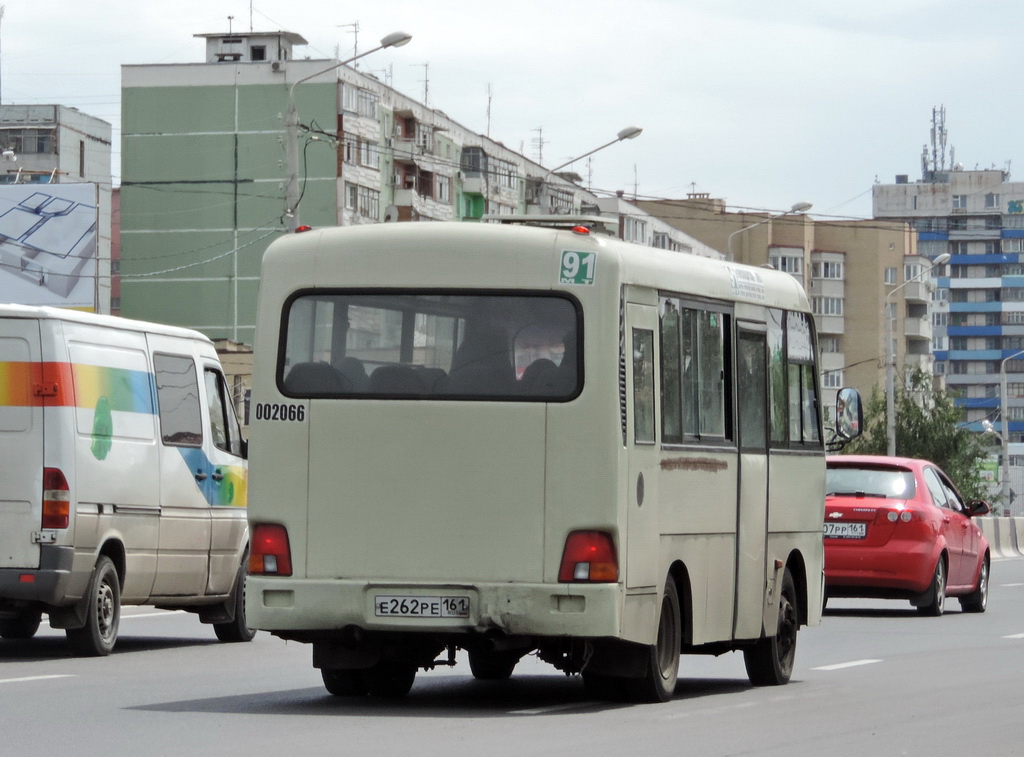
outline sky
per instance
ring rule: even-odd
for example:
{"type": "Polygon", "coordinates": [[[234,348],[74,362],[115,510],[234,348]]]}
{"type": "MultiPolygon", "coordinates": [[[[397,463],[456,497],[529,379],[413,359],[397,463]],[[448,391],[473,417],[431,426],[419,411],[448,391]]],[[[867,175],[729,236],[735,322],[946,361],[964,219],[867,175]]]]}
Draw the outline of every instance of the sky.
{"type": "Polygon", "coordinates": [[[949,145],[964,168],[1024,168],[1024,100],[1014,83],[1020,67],[1024,4],[1002,0],[774,0],[513,0],[406,0],[331,2],[284,0],[176,0],[175,4],[119,0],[48,0],[43,13],[39,0],[0,0],[0,101],[6,104],[60,104],[74,107],[114,125],[115,185],[119,180],[120,66],[126,64],[203,62],[205,46],[194,34],[285,30],[301,34],[310,44],[296,48],[295,57],[333,59],[369,49],[394,30],[414,35],[408,45],[367,55],[358,65],[465,126],[552,168],[614,139],[624,126],[642,127],[640,137],[612,145],[573,166],[592,190],[644,198],[681,198],[694,191],[725,200],[730,210],[784,210],[799,202],[813,203],[810,215],[820,218],[870,218],[872,184],[894,182],[897,173],[920,179],[922,150],[930,141],[933,109],[943,106],[949,145]]]}

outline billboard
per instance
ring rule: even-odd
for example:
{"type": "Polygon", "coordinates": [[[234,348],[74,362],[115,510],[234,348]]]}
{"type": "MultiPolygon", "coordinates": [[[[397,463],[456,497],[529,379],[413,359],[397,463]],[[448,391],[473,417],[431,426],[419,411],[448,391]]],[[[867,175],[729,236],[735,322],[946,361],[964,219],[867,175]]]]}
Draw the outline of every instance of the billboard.
{"type": "Polygon", "coordinates": [[[72,184],[22,184],[0,185],[0,301],[31,305],[46,305],[95,310],[98,228],[97,185],[90,183],[72,184]]]}

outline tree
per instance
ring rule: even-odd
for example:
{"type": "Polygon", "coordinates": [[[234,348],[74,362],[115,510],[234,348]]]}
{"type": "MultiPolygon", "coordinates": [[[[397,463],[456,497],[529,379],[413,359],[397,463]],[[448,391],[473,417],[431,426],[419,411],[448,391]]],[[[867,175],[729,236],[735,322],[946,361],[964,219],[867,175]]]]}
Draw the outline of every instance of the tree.
{"type": "MultiPolygon", "coordinates": [[[[988,489],[981,476],[980,462],[989,457],[989,447],[980,435],[960,426],[962,417],[950,393],[936,389],[930,376],[919,368],[904,375],[904,381],[896,383],[895,406],[896,410],[896,453],[900,456],[930,460],[944,470],[967,500],[991,498],[988,489]]],[[[887,453],[886,405],[884,392],[875,387],[865,407],[865,430],[863,435],[846,446],[842,454],[870,454],[883,455],[887,453]]]]}

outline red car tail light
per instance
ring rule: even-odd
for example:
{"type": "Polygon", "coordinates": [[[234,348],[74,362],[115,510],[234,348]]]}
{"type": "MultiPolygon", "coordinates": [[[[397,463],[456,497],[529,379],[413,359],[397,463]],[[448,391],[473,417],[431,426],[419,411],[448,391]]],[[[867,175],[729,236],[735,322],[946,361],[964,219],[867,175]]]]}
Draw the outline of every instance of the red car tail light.
{"type": "Polygon", "coordinates": [[[560,566],[558,578],[559,582],[616,582],[619,574],[615,545],[611,534],[601,531],[573,531],[567,537],[560,566]]]}
{"type": "Polygon", "coordinates": [[[70,488],[64,475],[60,469],[54,468],[44,468],[43,475],[42,516],[41,527],[45,529],[64,529],[69,527],[70,503],[70,488]]]}
{"type": "Polygon", "coordinates": [[[287,530],[284,526],[277,524],[255,524],[253,531],[252,542],[249,559],[249,573],[253,575],[265,575],[288,576],[292,574],[291,558],[287,530]]]}

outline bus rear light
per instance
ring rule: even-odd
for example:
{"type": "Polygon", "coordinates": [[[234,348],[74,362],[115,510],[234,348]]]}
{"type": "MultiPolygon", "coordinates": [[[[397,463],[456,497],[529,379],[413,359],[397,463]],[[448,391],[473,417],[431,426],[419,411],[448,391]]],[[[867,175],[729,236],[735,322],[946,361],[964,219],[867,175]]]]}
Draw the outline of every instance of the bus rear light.
{"type": "Polygon", "coordinates": [[[618,580],[619,571],[614,541],[610,533],[599,531],[573,531],[566,539],[558,577],[559,582],[614,582],[618,580]]]}
{"type": "Polygon", "coordinates": [[[70,488],[64,475],[60,469],[54,468],[44,468],[43,475],[42,517],[41,527],[45,529],[63,529],[68,528],[70,515],[70,488]]]}
{"type": "Polygon", "coordinates": [[[252,544],[249,559],[249,573],[253,575],[267,575],[288,576],[292,574],[291,557],[287,531],[284,526],[276,524],[256,524],[253,530],[252,544]]]}

